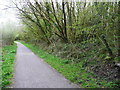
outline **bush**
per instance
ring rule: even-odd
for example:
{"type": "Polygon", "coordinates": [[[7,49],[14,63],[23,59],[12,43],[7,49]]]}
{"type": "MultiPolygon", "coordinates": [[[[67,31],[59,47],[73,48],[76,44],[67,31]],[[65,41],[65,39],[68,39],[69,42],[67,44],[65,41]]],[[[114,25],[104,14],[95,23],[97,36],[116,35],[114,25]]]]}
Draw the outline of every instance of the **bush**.
{"type": "Polygon", "coordinates": [[[9,45],[13,44],[14,39],[15,40],[17,32],[18,32],[17,27],[18,29],[17,25],[16,27],[14,23],[6,23],[8,24],[3,24],[1,28],[0,26],[0,33],[2,33],[2,37],[0,38],[0,42],[2,42],[3,47],[5,45],[9,45]]]}

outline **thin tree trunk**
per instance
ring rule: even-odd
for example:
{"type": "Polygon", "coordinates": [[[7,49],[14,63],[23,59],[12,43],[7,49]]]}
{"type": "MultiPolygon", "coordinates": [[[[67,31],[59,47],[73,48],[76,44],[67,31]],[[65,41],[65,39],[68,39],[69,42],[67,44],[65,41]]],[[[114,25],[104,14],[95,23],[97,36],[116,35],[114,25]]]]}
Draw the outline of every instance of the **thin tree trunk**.
{"type": "Polygon", "coordinates": [[[65,41],[66,42],[68,42],[67,31],[66,24],[67,26],[66,21],[66,16],[65,9],[65,5],[64,0],[63,0],[62,5],[63,11],[64,23],[64,27],[63,25],[64,29],[65,41]]]}
{"type": "Polygon", "coordinates": [[[104,44],[105,45],[110,57],[113,58],[113,54],[111,48],[110,48],[108,43],[104,35],[101,35],[102,40],[104,44]]]}

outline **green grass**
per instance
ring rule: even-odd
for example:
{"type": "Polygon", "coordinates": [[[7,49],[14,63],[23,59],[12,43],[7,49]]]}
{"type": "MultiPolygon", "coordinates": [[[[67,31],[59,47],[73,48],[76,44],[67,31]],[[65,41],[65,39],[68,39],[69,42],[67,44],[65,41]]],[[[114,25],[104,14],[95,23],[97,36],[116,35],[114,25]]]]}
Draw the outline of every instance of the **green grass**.
{"type": "Polygon", "coordinates": [[[1,65],[2,67],[2,47],[0,45],[0,88],[2,85],[2,70],[1,65]]]}
{"type": "Polygon", "coordinates": [[[49,54],[38,47],[31,44],[28,44],[24,42],[20,42],[22,43],[29,48],[36,54],[41,58],[43,58],[45,61],[46,62],[59,72],[68,79],[73,82],[78,84],[81,88],[111,88],[115,85],[114,84],[113,82],[108,82],[104,80],[95,78],[95,75],[91,72],[86,72],[85,68],[82,67],[82,66],[84,62],[84,60],[80,61],[82,62],[76,63],[65,63],[69,60],[65,60],[58,57],[54,56],[50,54],[49,54]]]}
{"type": "Polygon", "coordinates": [[[14,62],[16,51],[16,45],[14,44],[15,45],[11,45],[3,47],[2,54],[2,86],[3,88],[12,83],[11,80],[13,76],[14,66],[14,62]]]}

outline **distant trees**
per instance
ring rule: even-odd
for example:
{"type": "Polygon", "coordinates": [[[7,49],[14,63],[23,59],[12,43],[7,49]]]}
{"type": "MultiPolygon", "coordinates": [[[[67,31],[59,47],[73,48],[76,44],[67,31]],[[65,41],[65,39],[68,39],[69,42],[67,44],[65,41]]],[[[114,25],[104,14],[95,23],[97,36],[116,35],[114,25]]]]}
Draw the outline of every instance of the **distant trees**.
{"type": "Polygon", "coordinates": [[[5,45],[9,45],[13,44],[14,41],[17,35],[19,30],[17,26],[14,25],[16,24],[12,22],[10,23],[6,23],[2,24],[0,28],[0,32],[2,36],[1,35],[0,41],[2,41],[2,45],[4,46],[5,45]]]}

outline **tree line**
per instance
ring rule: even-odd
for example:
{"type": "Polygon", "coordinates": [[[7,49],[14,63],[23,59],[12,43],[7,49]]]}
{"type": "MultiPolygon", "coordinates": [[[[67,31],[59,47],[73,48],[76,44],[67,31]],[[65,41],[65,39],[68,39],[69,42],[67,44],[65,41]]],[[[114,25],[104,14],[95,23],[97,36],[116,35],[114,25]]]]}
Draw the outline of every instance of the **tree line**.
{"type": "Polygon", "coordinates": [[[35,2],[30,2],[32,1],[28,0],[19,6],[20,5],[15,4],[17,8],[19,11],[19,15],[24,25],[25,25],[24,30],[21,36],[24,40],[33,42],[34,43],[39,43],[42,41],[46,42],[48,44],[54,43],[59,41],[65,43],[80,43],[85,41],[86,42],[97,41],[98,45],[100,43],[104,45],[110,57],[113,58],[116,56],[120,57],[120,27],[119,29],[120,23],[120,2],[72,2],[66,2],[63,0],[61,2],[50,0],[50,2],[40,2],[36,0],[33,1],[35,2]]]}

